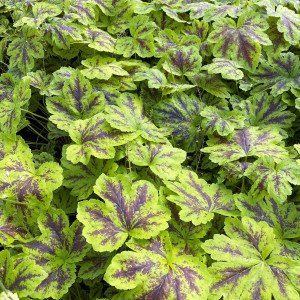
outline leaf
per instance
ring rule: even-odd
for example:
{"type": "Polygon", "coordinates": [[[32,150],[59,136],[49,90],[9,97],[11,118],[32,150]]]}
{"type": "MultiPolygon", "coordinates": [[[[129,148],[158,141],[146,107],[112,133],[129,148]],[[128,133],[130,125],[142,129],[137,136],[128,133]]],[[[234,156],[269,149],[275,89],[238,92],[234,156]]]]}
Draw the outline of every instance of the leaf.
{"type": "MultiPolygon", "coordinates": [[[[22,260],[10,255],[9,250],[2,250],[0,253],[0,280],[5,288],[17,293],[18,297],[25,297],[32,294],[36,286],[40,284],[47,276],[47,273],[39,266],[34,263],[34,261],[26,259],[22,260]]],[[[4,300],[6,299],[10,300],[10,298],[3,298],[4,300]]]]}
{"type": "Polygon", "coordinates": [[[66,158],[74,164],[80,163],[87,165],[91,156],[101,159],[107,159],[114,158],[115,152],[114,146],[117,146],[125,144],[129,141],[137,137],[137,133],[123,133],[112,128],[106,121],[104,114],[100,113],[88,119],[75,121],[72,126],[68,131],[71,138],[76,144],[69,145],[66,150],[66,158]]]}
{"type": "Polygon", "coordinates": [[[100,160],[96,158],[92,157],[87,165],[81,163],[73,164],[68,161],[65,156],[65,150],[63,150],[63,156],[61,162],[64,168],[63,175],[64,176],[63,185],[71,190],[71,195],[77,196],[77,199],[80,200],[88,198],[93,192],[93,188],[99,176],[103,173],[107,174],[109,176],[113,176],[118,167],[118,166],[114,161],[110,160],[100,160]]]}
{"type": "Polygon", "coordinates": [[[283,5],[279,5],[276,10],[276,16],[279,17],[277,24],[278,31],[283,33],[285,40],[289,42],[290,44],[295,45],[297,44],[300,39],[300,18],[298,14],[297,14],[292,10],[282,6],[283,5]]]}
{"type": "Polygon", "coordinates": [[[120,63],[116,62],[116,59],[107,57],[108,58],[103,58],[100,56],[94,56],[93,58],[81,61],[81,63],[87,68],[80,71],[86,77],[90,79],[94,79],[95,78],[108,80],[112,75],[127,76],[129,75],[128,72],[122,69],[120,63]]]}
{"type": "Polygon", "coordinates": [[[215,234],[213,240],[206,241],[202,246],[206,252],[210,253],[212,258],[218,261],[210,266],[210,271],[213,277],[213,283],[210,292],[213,297],[219,300],[223,295],[227,299],[271,299],[272,295],[277,299],[297,299],[298,293],[288,275],[289,270],[296,266],[296,263],[285,257],[272,255],[272,251],[275,243],[273,231],[265,222],[256,223],[253,219],[243,217],[242,222],[236,219],[227,219],[225,222],[225,231],[228,236],[215,234]]]}
{"type": "Polygon", "coordinates": [[[43,281],[35,286],[35,290],[32,296],[40,299],[50,297],[57,299],[61,298],[67,292],[69,288],[74,282],[76,277],[75,274],[76,270],[75,263],[81,261],[89,249],[82,234],[82,227],[77,220],[69,227],[68,219],[63,211],[50,208],[41,214],[38,220],[38,225],[42,234],[32,242],[27,243],[22,246],[26,256],[32,259],[45,270],[47,271],[48,275],[43,281]]]}
{"type": "Polygon", "coordinates": [[[153,118],[156,124],[161,127],[165,127],[172,130],[172,135],[177,146],[183,149],[188,152],[194,152],[197,146],[197,139],[198,139],[201,120],[200,113],[204,106],[194,94],[189,96],[183,92],[173,95],[171,99],[162,100],[156,105],[154,109],[153,118]]]}
{"type": "Polygon", "coordinates": [[[207,9],[213,5],[213,4],[206,2],[193,2],[195,3],[190,3],[183,6],[181,10],[182,11],[189,11],[190,9],[190,18],[191,20],[198,19],[202,18],[204,15],[207,9]]]}
{"type": "Polygon", "coordinates": [[[143,113],[143,107],[141,99],[134,94],[124,93],[118,98],[117,102],[118,106],[114,105],[111,105],[106,108],[107,117],[107,121],[111,126],[124,132],[132,132],[143,137],[144,139],[155,142],[166,142],[167,140],[166,135],[169,135],[167,130],[157,128],[143,113]]]}
{"type": "Polygon", "coordinates": [[[116,40],[110,35],[106,32],[100,29],[95,26],[92,25],[88,27],[84,27],[82,31],[85,40],[88,44],[89,42],[88,47],[99,51],[103,51],[113,53],[115,50],[115,46],[116,40]]]}
{"type": "Polygon", "coordinates": [[[202,127],[205,128],[207,134],[211,134],[215,131],[222,136],[226,136],[233,132],[236,129],[242,129],[244,125],[244,118],[241,113],[233,111],[226,111],[220,110],[213,106],[207,106],[201,111],[200,115],[205,118],[202,121],[202,127]]]}
{"type": "Polygon", "coordinates": [[[174,148],[170,145],[166,144],[156,144],[148,142],[143,142],[143,140],[137,140],[130,143],[128,147],[128,159],[136,165],[141,166],[148,166],[152,172],[158,176],[163,179],[174,180],[181,171],[181,163],[185,162],[186,156],[186,152],[178,148],[174,148]]]}
{"type": "Polygon", "coordinates": [[[274,96],[280,95],[284,92],[290,90],[291,88],[300,89],[300,75],[298,71],[300,64],[299,57],[290,52],[286,53],[282,53],[277,56],[273,57],[269,57],[269,62],[265,61],[262,61],[260,66],[254,74],[250,76],[259,85],[252,90],[252,94],[262,92],[267,90],[271,90],[270,93],[274,96]]]}
{"type": "Polygon", "coordinates": [[[95,22],[95,11],[90,2],[91,1],[83,0],[70,0],[66,3],[64,11],[66,19],[67,18],[74,18],[78,20],[81,24],[86,25],[94,24],[95,22]]]}
{"type": "Polygon", "coordinates": [[[268,29],[268,23],[257,14],[253,12],[245,11],[239,18],[237,22],[230,18],[223,18],[218,20],[213,23],[213,30],[208,37],[208,41],[214,44],[213,53],[215,57],[218,57],[231,59],[247,69],[252,70],[256,69],[259,62],[259,58],[261,54],[261,45],[271,45],[271,41],[264,32],[268,29]]]}
{"type": "Polygon", "coordinates": [[[299,227],[300,221],[300,217],[296,206],[292,203],[279,204],[272,198],[268,197],[263,200],[258,201],[254,195],[248,196],[241,194],[237,194],[235,197],[236,204],[240,211],[243,217],[246,216],[251,218],[258,222],[264,221],[268,223],[269,226],[273,228],[275,236],[279,239],[288,239],[295,238],[300,236],[300,231],[299,227]]]}
{"type": "Polygon", "coordinates": [[[227,84],[218,78],[217,76],[204,73],[198,73],[198,74],[194,76],[191,80],[193,83],[206,91],[211,94],[217,97],[222,98],[230,98],[230,93],[231,91],[227,84]]]}
{"type": "Polygon", "coordinates": [[[106,104],[104,96],[101,92],[93,92],[90,82],[78,71],[76,71],[64,83],[61,96],[48,98],[47,101],[47,109],[53,115],[48,118],[62,130],[68,131],[76,120],[85,120],[92,117],[103,110],[106,104]]]}
{"type": "Polygon", "coordinates": [[[183,76],[181,75],[190,76],[196,75],[199,71],[201,67],[202,58],[199,54],[199,52],[196,47],[183,47],[177,50],[168,52],[163,60],[162,67],[168,72],[174,75],[183,76]]]}
{"type": "Polygon", "coordinates": [[[260,129],[256,127],[248,127],[236,131],[225,138],[222,137],[218,138],[212,138],[207,141],[208,146],[200,150],[205,153],[210,153],[210,160],[215,163],[222,165],[229,162],[237,160],[243,157],[256,156],[254,157],[268,156],[272,157],[276,161],[287,158],[289,153],[282,147],[277,145],[281,140],[282,138],[276,129],[260,129]]]}
{"type": "Polygon", "coordinates": [[[164,74],[160,71],[156,69],[149,69],[145,72],[137,72],[134,77],[135,82],[136,81],[139,81],[148,80],[148,87],[151,88],[155,88],[157,89],[162,88],[166,86],[168,82],[164,74]]]}
{"type": "Polygon", "coordinates": [[[48,90],[52,79],[53,79],[51,75],[47,75],[44,71],[38,70],[39,71],[27,73],[26,77],[24,78],[29,78],[30,80],[30,85],[38,89],[39,89],[39,93],[42,95],[51,96],[51,94],[48,90]]]}
{"type": "Polygon", "coordinates": [[[34,59],[43,58],[44,54],[43,46],[40,41],[40,37],[37,30],[24,26],[19,34],[19,37],[14,39],[8,46],[7,53],[10,57],[10,66],[13,67],[17,66],[23,73],[25,73],[33,69],[34,65],[34,59]]]}
{"type": "Polygon", "coordinates": [[[239,105],[242,112],[246,119],[246,124],[252,126],[258,126],[262,128],[270,127],[274,127],[279,130],[282,128],[291,128],[292,123],[295,119],[295,115],[288,110],[286,110],[287,106],[283,102],[281,96],[274,97],[271,95],[269,95],[265,92],[256,94],[244,101],[239,105]]]}
{"type": "Polygon", "coordinates": [[[32,8],[32,17],[24,17],[19,20],[15,22],[14,26],[24,26],[24,24],[26,24],[30,27],[34,27],[36,28],[40,26],[48,17],[53,17],[58,15],[61,13],[61,9],[56,5],[55,5],[48,3],[35,3],[32,8]]]}
{"type": "Polygon", "coordinates": [[[134,251],[124,251],[115,256],[107,270],[104,279],[110,284],[120,289],[134,289],[127,293],[126,299],[139,299],[156,297],[174,299],[186,299],[190,297],[201,299],[207,298],[210,281],[210,277],[206,270],[206,267],[195,257],[187,255],[180,255],[178,256],[172,255],[172,246],[168,234],[164,232],[149,241],[130,240],[126,245],[134,251]]]}
{"type": "Polygon", "coordinates": [[[235,62],[228,59],[222,58],[215,58],[211,64],[206,65],[202,67],[202,70],[208,70],[209,75],[210,74],[216,74],[220,73],[224,79],[234,80],[238,80],[242,79],[244,75],[242,71],[238,69],[241,67],[236,63],[235,62]]]}
{"type": "Polygon", "coordinates": [[[178,182],[170,182],[166,181],[165,183],[168,188],[176,194],[167,197],[168,200],[178,205],[181,209],[179,215],[181,219],[186,222],[190,221],[195,225],[204,224],[213,219],[215,213],[221,214],[227,216],[231,216],[235,215],[235,206],[231,191],[220,185],[214,184],[210,185],[204,180],[197,177],[196,173],[189,171],[183,171],[178,177],[178,182]]]}
{"type": "Polygon", "coordinates": [[[204,16],[204,20],[207,22],[213,21],[217,21],[226,17],[227,15],[231,17],[232,18],[237,18],[243,11],[241,8],[241,7],[233,5],[212,5],[205,11],[204,16]]]}
{"type": "Polygon", "coordinates": [[[0,162],[0,188],[1,192],[11,192],[16,196],[18,201],[28,205],[37,206],[44,209],[48,208],[52,199],[52,192],[62,184],[62,169],[57,162],[47,162],[43,164],[36,170],[30,154],[25,155],[21,153],[16,154],[8,155],[0,162]]]}
{"type": "Polygon", "coordinates": [[[247,176],[254,181],[250,192],[257,197],[261,198],[266,195],[273,197],[276,201],[281,202],[286,201],[288,195],[292,195],[292,188],[290,184],[300,185],[300,165],[294,161],[285,159],[279,162],[277,162],[271,157],[264,156],[254,162],[254,164],[248,168],[245,174],[247,176]]]}
{"type": "Polygon", "coordinates": [[[105,200],[105,204],[98,200],[81,201],[78,206],[78,220],[84,224],[84,228],[83,233],[89,243],[92,244],[94,250],[102,252],[107,251],[111,252],[121,247],[129,236],[140,238],[141,236],[148,239],[156,235],[161,231],[167,228],[167,222],[169,219],[168,211],[162,206],[158,204],[158,194],[156,189],[150,182],[144,181],[138,181],[132,184],[127,177],[120,175],[116,177],[108,177],[103,174],[99,178],[94,189],[95,193],[105,200]]]}

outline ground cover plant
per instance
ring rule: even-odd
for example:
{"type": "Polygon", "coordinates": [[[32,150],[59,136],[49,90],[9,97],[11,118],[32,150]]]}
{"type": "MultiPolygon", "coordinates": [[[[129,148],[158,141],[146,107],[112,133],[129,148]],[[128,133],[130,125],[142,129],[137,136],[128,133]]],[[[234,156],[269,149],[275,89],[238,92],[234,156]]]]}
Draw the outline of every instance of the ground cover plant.
{"type": "Polygon", "coordinates": [[[300,2],[296,0],[164,0],[145,1],[133,0],[0,0],[0,300],[33,299],[111,299],[115,300],[148,299],[228,299],[295,300],[300,298],[300,123],[300,2]]]}

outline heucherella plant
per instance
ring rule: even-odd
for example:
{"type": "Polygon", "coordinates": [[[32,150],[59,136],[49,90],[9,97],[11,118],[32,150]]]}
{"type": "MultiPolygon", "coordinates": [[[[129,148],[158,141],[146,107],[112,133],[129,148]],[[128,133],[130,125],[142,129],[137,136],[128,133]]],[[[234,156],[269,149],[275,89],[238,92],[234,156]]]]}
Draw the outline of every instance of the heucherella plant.
{"type": "Polygon", "coordinates": [[[0,300],[58,299],[67,300],[143,300],[220,300],[300,300],[300,4],[299,0],[150,0],[0,0],[0,300]]]}

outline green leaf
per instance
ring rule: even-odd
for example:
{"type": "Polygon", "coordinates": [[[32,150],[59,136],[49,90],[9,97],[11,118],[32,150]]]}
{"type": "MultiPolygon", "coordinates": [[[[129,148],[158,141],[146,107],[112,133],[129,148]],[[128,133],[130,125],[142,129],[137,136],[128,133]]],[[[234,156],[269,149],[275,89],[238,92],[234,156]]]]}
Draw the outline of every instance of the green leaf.
{"type": "Polygon", "coordinates": [[[87,199],[93,192],[93,188],[99,176],[103,173],[107,174],[109,176],[113,176],[118,167],[118,166],[114,161],[110,160],[102,160],[92,157],[87,165],[81,163],[75,164],[70,163],[66,158],[65,150],[63,150],[63,156],[61,162],[64,168],[63,175],[64,179],[63,181],[63,185],[71,190],[71,195],[77,196],[78,200],[87,199]]]}
{"type": "Polygon", "coordinates": [[[167,197],[168,200],[178,205],[181,209],[179,214],[181,219],[186,222],[190,221],[195,225],[204,224],[213,219],[215,213],[221,214],[227,216],[232,216],[236,214],[235,209],[235,205],[231,191],[220,185],[214,184],[209,185],[204,179],[199,179],[195,172],[188,171],[183,171],[178,177],[178,182],[165,182],[167,187],[176,194],[167,197]]]}
{"type": "Polygon", "coordinates": [[[156,297],[168,299],[186,299],[190,297],[197,299],[204,299],[208,296],[208,291],[211,279],[206,269],[205,265],[201,263],[199,259],[189,255],[172,255],[172,246],[168,234],[164,232],[149,241],[130,240],[126,245],[134,251],[124,251],[114,257],[106,272],[104,279],[110,284],[120,289],[134,289],[126,293],[126,299],[142,299],[148,297],[156,297]]]}
{"type": "Polygon", "coordinates": [[[191,80],[193,83],[213,95],[220,98],[230,98],[230,94],[231,90],[226,83],[217,77],[217,76],[204,73],[198,73],[198,74],[194,76],[191,80]]]}
{"type": "Polygon", "coordinates": [[[200,115],[204,118],[202,122],[202,126],[206,131],[207,134],[211,134],[215,131],[222,136],[226,136],[233,132],[236,129],[242,129],[244,125],[244,118],[240,112],[220,110],[214,106],[207,106],[201,111],[200,115]]]}
{"type": "Polygon", "coordinates": [[[239,105],[242,112],[246,119],[246,124],[252,126],[258,126],[262,128],[270,127],[274,127],[279,130],[282,128],[291,128],[292,123],[295,119],[295,115],[285,108],[287,107],[282,100],[281,96],[274,97],[265,92],[263,93],[256,94],[244,101],[239,105]]]}
{"type": "Polygon", "coordinates": [[[35,288],[47,277],[47,273],[43,269],[43,268],[34,263],[34,261],[26,259],[21,259],[16,257],[11,257],[8,250],[4,250],[0,252],[0,280],[5,288],[17,293],[19,297],[25,297],[31,295],[35,288]]]}
{"type": "Polygon", "coordinates": [[[208,147],[201,149],[201,152],[210,153],[210,160],[215,163],[222,165],[231,161],[234,161],[244,157],[255,156],[255,157],[268,156],[272,157],[276,161],[287,158],[288,154],[287,150],[281,146],[276,145],[283,139],[276,129],[260,129],[256,127],[248,127],[236,131],[225,138],[211,137],[207,142],[208,147]]]}
{"type": "Polygon", "coordinates": [[[42,43],[40,41],[40,36],[37,30],[24,26],[19,34],[19,37],[13,40],[8,46],[7,53],[10,57],[10,66],[13,67],[17,66],[24,74],[34,68],[34,59],[43,58],[44,56],[44,52],[42,43]]]}
{"type": "Polygon", "coordinates": [[[238,63],[246,69],[253,70],[257,67],[261,53],[261,45],[271,45],[271,41],[264,32],[269,28],[268,24],[260,15],[253,12],[245,11],[239,18],[237,22],[230,18],[223,18],[218,20],[213,23],[213,30],[208,37],[208,41],[214,44],[213,52],[215,57],[228,58],[238,63]]]}
{"type": "Polygon", "coordinates": [[[80,72],[86,77],[90,79],[92,79],[96,78],[101,80],[102,79],[108,80],[112,75],[127,76],[129,75],[128,72],[122,69],[120,64],[118,61],[117,63],[115,58],[110,58],[108,57],[104,58],[100,56],[93,56],[95,57],[85,60],[81,61],[81,63],[88,69],[84,69],[80,72]]]}
{"type": "Polygon", "coordinates": [[[19,20],[15,22],[14,26],[24,26],[24,24],[26,24],[30,27],[34,27],[36,28],[40,26],[48,17],[53,17],[58,15],[61,13],[61,9],[56,5],[55,5],[48,3],[35,3],[32,8],[32,17],[24,17],[19,20]]]}
{"type": "Polygon", "coordinates": [[[91,156],[101,159],[107,159],[114,158],[115,152],[114,146],[117,146],[125,144],[129,141],[137,137],[137,133],[123,133],[112,128],[106,121],[104,114],[100,113],[88,119],[74,121],[72,126],[68,130],[70,137],[76,144],[69,145],[66,150],[66,158],[74,164],[76,164],[80,162],[87,165],[91,156]]]}
{"type": "Polygon", "coordinates": [[[46,212],[42,213],[38,219],[38,225],[42,234],[33,241],[23,245],[23,249],[26,256],[32,259],[46,271],[49,275],[40,283],[35,285],[35,290],[31,296],[35,297],[40,299],[50,297],[57,299],[61,298],[67,292],[69,288],[74,282],[76,277],[75,274],[76,270],[75,263],[81,261],[89,249],[82,234],[82,227],[77,220],[69,227],[69,223],[68,218],[63,211],[50,208],[46,212]]]}
{"type": "Polygon", "coordinates": [[[88,44],[88,48],[89,47],[98,51],[103,51],[113,53],[115,50],[115,45],[116,41],[111,35],[104,31],[92,25],[92,26],[82,28],[82,32],[84,37],[84,42],[85,40],[88,44]]]}
{"type": "Polygon", "coordinates": [[[78,71],[76,71],[64,83],[61,96],[48,98],[47,101],[47,109],[53,115],[48,118],[62,130],[68,131],[76,120],[85,120],[104,110],[106,102],[104,96],[101,92],[93,92],[90,82],[78,71]]]}
{"type": "Polygon", "coordinates": [[[198,139],[201,120],[200,113],[204,106],[197,97],[193,94],[189,96],[184,93],[179,93],[171,97],[173,98],[160,101],[154,108],[153,118],[156,124],[161,127],[165,127],[172,130],[172,135],[177,146],[183,149],[188,152],[194,152],[197,146],[197,139],[198,139]]]}
{"type": "Polygon", "coordinates": [[[91,3],[88,3],[91,1],[81,0],[68,0],[65,5],[64,13],[66,18],[74,18],[78,20],[81,24],[86,25],[94,24],[96,15],[95,16],[95,11],[91,3]]]}
{"type": "Polygon", "coordinates": [[[162,67],[168,72],[174,75],[183,76],[181,75],[190,76],[194,76],[200,71],[201,67],[202,58],[199,54],[198,48],[192,46],[190,47],[181,47],[180,49],[167,53],[163,59],[162,67]]]}
{"type": "Polygon", "coordinates": [[[186,152],[178,148],[174,148],[170,145],[166,144],[156,144],[148,142],[144,142],[143,140],[137,140],[130,143],[128,147],[128,159],[136,165],[141,166],[148,166],[152,172],[161,178],[169,180],[174,180],[181,171],[181,163],[185,162],[186,156],[186,152]]]}
{"type": "Polygon", "coordinates": [[[124,132],[133,132],[137,135],[141,135],[144,139],[155,142],[165,142],[168,140],[165,136],[169,134],[167,130],[157,128],[143,113],[143,105],[141,99],[134,94],[124,93],[118,98],[117,102],[118,106],[114,105],[111,105],[106,108],[106,113],[108,114],[106,117],[108,122],[111,126],[124,132]]]}
{"type": "Polygon", "coordinates": [[[137,238],[150,238],[157,235],[161,231],[167,228],[167,223],[169,216],[167,209],[158,204],[158,194],[156,189],[150,182],[144,181],[138,181],[132,184],[127,177],[120,175],[116,177],[108,177],[104,174],[99,177],[94,188],[95,193],[105,200],[105,204],[98,200],[81,201],[78,206],[78,220],[84,224],[84,228],[83,233],[89,243],[91,243],[95,251],[112,251],[121,247],[129,236],[137,238]]]}
{"type": "Polygon", "coordinates": [[[166,86],[168,82],[164,74],[160,71],[156,69],[148,69],[147,71],[143,73],[141,72],[137,72],[134,77],[134,78],[135,81],[139,81],[148,80],[148,87],[151,88],[155,88],[157,89],[162,88],[166,86]]]}
{"type": "Polygon", "coordinates": [[[258,222],[264,221],[268,223],[269,226],[273,228],[275,236],[279,239],[288,239],[295,238],[300,236],[300,217],[295,204],[291,203],[280,204],[272,198],[268,197],[263,200],[257,201],[255,195],[247,196],[243,194],[236,194],[235,197],[236,204],[240,211],[243,217],[246,216],[251,218],[258,222]]]}
{"type": "Polygon", "coordinates": [[[300,165],[294,161],[286,159],[279,162],[274,161],[273,157],[264,156],[254,162],[254,164],[248,168],[244,174],[254,181],[250,191],[255,197],[261,198],[267,195],[274,198],[277,202],[282,202],[286,201],[288,195],[292,195],[292,188],[290,184],[299,185],[300,183],[300,165]]]}
{"type": "Polygon", "coordinates": [[[276,10],[276,12],[275,16],[280,18],[279,19],[277,23],[278,31],[283,33],[285,40],[289,42],[290,44],[295,45],[297,44],[300,39],[300,18],[299,14],[297,14],[292,10],[282,6],[283,5],[279,5],[276,10]]]}
{"type": "Polygon", "coordinates": [[[282,53],[277,56],[273,57],[269,57],[269,61],[262,61],[260,66],[254,74],[250,76],[259,85],[253,89],[251,93],[253,94],[263,92],[261,91],[271,90],[270,93],[274,96],[280,95],[284,92],[290,90],[291,88],[300,89],[300,75],[298,71],[300,64],[299,57],[289,51],[288,53],[282,53]]]}
{"type": "Polygon", "coordinates": [[[28,205],[37,206],[44,209],[48,208],[52,199],[52,192],[62,184],[62,169],[57,162],[46,162],[36,169],[33,162],[30,151],[26,156],[22,153],[18,153],[6,156],[0,163],[0,190],[5,193],[10,192],[16,196],[18,201],[28,205]]]}
{"type": "Polygon", "coordinates": [[[39,71],[28,73],[25,78],[29,78],[30,80],[30,85],[38,89],[39,89],[39,93],[42,95],[51,96],[51,94],[48,90],[51,82],[53,78],[52,77],[51,75],[47,75],[45,71],[37,70],[39,71]]]}
{"type": "Polygon", "coordinates": [[[220,73],[224,79],[234,80],[238,80],[242,79],[244,75],[242,71],[238,69],[241,67],[236,63],[235,62],[228,59],[222,58],[215,58],[211,64],[206,65],[202,67],[202,70],[207,70],[209,74],[216,74],[220,73]]]}
{"type": "Polygon", "coordinates": [[[229,16],[232,18],[237,18],[243,11],[240,6],[232,5],[212,5],[206,10],[204,16],[204,20],[208,22],[213,21],[217,21],[221,19],[223,19],[227,16],[229,16]]]}
{"type": "Polygon", "coordinates": [[[220,299],[223,295],[227,299],[271,299],[272,295],[277,299],[298,299],[298,294],[293,283],[289,278],[289,271],[294,268],[297,264],[291,260],[282,256],[272,255],[275,243],[273,231],[265,222],[256,223],[252,218],[243,217],[242,222],[236,219],[227,219],[225,222],[225,231],[228,236],[215,234],[213,240],[207,240],[202,246],[206,252],[211,254],[211,258],[220,262],[213,263],[210,271],[213,277],[213,284],[210,291],[213,299],[220,299]]]}

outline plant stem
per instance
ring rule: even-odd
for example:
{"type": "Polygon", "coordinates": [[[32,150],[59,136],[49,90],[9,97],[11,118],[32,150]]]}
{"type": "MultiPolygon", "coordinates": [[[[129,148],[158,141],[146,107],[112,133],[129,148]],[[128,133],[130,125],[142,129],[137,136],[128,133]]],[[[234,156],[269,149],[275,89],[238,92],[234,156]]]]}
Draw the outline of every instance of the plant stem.
{"type": "Polygon", "coordinates": [[[42,119],[46,120],[48,123],[49,120],[48,119],[44,117],[34,113],[25,109],[20,108],[22,109],[21,110],[25,112],[33,115],[42,119]]]}
{"type": "Polygon", "coordinates": [[[35,130],[32,126],[28,125],[29,128],[36,134],[42,138],[49,143],[51,143],[51,141],[46,138],[35,130]]]}

